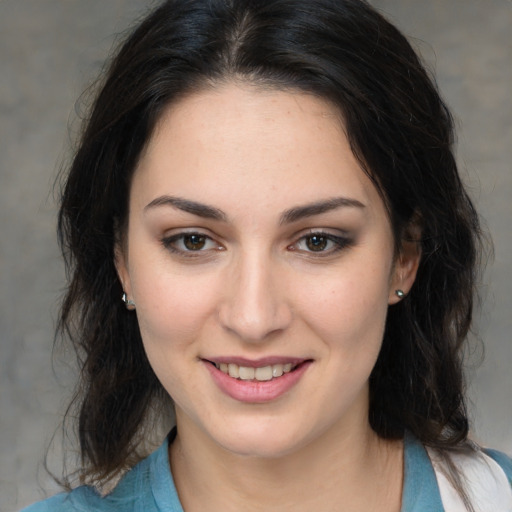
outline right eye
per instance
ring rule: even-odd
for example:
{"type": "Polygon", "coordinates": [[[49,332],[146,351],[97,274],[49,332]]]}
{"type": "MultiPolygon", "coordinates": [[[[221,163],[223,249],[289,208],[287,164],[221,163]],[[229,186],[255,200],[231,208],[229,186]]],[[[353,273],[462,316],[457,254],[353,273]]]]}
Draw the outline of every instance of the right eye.
{"type": "Polygon", "coordinates": [[[332,256],[353,244],[353,241],[346,236],[341,236],[328,232],[312,230],[312,231],[298,239],[296,243],[289,246],[289,250],[297,250],[302,252],[302,253],[317,257],[323,257],[332,256]]]}
{"type": "Polygon", "coordinates": [[[172,252],[188,257],[193,256],[197,256],[200,254],[193,254],[215,250],[224,250],[224,248],[217,243],[211,238],[203,233],[193,232],[188,232],[186,233],[180,233],[162,238],[162,243],[164,247],[172,252]]]}

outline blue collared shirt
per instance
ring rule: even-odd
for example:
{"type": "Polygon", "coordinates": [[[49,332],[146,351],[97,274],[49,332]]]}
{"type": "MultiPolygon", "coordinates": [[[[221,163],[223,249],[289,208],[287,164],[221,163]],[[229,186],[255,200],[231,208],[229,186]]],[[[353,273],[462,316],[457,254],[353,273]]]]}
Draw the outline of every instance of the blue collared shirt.
{"type": "MultiPolygon", "coordinates": [[[[112,493],[102,497],[90,486],[81,486],[68,493],[60,494],[26,508],[21,512],[174,512],[183,512],[170,469],[168,454],[169,439],[173,437],[168,437],[160,448],[139,463],[123,477],[112,493]]],[[[444,510],[435,473],[429,457],[423,445],[411,435],[406,435],[404,446],[404,483],[401,512],[443,512],[444,510]]],[[[512,486],[512,459],[499,452],[489,450],[485,452],[502,467],[512,486]]]]}

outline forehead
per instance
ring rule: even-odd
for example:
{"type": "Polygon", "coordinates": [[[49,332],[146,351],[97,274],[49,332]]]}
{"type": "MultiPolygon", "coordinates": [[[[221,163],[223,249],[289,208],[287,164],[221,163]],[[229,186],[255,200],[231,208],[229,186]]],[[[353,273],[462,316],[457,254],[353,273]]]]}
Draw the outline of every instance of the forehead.
{"type": "Polygon", "coordinates": [[[157,194],[179,195],[211,203],[213,199],[228,198],[235,203],[237,198],[247,206],[255,204],[260,208],[265,205],[305,203],[337,195],[349,195],[364,203],[382,203],[373,184],[362,170],[350,148],[339,112],[329,103],[311,95],[297,92],[258,89],[250,86],[229,84],[190,95],[171,106],[164,112],[142,157],[134,177],[132,193],[149,202],[157,194]]]}

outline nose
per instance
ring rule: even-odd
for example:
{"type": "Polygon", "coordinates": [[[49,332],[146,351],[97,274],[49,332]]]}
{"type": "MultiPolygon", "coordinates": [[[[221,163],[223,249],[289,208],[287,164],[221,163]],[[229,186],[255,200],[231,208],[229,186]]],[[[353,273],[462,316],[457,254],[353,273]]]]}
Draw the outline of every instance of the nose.
{"type": "Polygon", "coordinates": [[[219,309],[219,318],[223,328],[229,331],[245,342],[261,342],[284,330],[290,325],[292,318],[292,310],[286,295],[285,279],[282,270],[267,258],[252,255],[241,259],[238,263],[229,269],[230,273],[226,280],[222,302],[219,309]]]}

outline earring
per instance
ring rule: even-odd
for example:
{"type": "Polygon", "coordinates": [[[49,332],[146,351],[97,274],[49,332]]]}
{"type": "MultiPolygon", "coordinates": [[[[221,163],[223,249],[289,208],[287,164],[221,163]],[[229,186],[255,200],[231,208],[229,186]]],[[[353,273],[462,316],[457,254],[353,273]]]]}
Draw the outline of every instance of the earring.
{"type": "Polygon", "coordinates": [[[395,290],[395,292],[396,296],[400,299],[403,299],[405,296],[405,292],[403,290],[399,289],[395,290]]]}
{"type": "Polygon", "coordinates": [[[135,304],[132,300],[128,299],[127,294],[124,292],[123,291],[122,300],[129,311],[134,310],[136,306],[135,304]]]}

